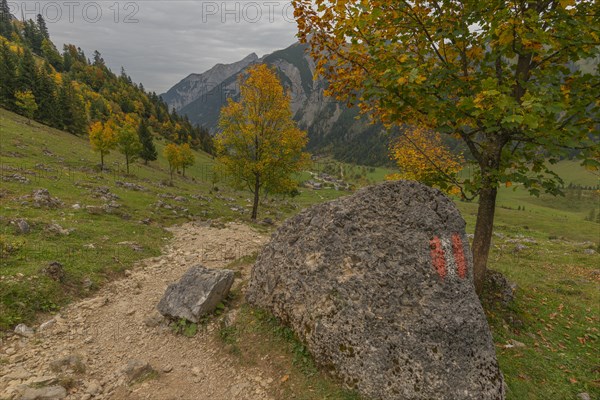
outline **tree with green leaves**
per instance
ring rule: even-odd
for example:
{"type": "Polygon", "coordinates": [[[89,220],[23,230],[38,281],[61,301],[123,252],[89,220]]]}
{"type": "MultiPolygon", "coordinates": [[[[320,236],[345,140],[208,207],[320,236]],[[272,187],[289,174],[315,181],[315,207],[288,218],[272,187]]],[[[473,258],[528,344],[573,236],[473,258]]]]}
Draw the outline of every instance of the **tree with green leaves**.
{"type": "Polygon", "coordinates": [[[6,38],[11,38],[13,32],[12,17],[9,6],[7,0],[0,0],[0,35],[6,38]]]}
{"type": "Polygon", "coordinates": [[[146,120],[142,118],[139,125],[138,130],[138,137],[141,144],[141,149],[139,155],[146,165],[147,165],[149,161],[153,161],[157,159],[158,154],[155,146],[153,140],[152,134],[149,128],[146,120]]]}
{"type": "Polygon", "coordinates": [[[25,91],[17,91],[15,94],[16,101],[15,103],[18,108],[24,116],[28,117],[28,124],[31,124],[31,120],[35,113],[38,108],[35,97],[29,89],[25,91]]]}
{"type": "Polygon", "coordinates": [[[17,61],[13,52],[11,51],[7,42],[3,41],[0,47],[0,75],[3,79],[0,79],[0,104],[5,107],[12,110],[15,106],[14,101],[15,101],[14,94],[17,88],[17,61]]]}
{"type": "Polygon", "coordinates": [[[49,38],[44,38],[41,45],[42,55],[57,71],[63,71],[63,59],[62,57],[52,42],[49,38]]]}
{"type": "Polygon", "coordinates": [[[18,90],[23,91],[29,90],[34,91],[35,89],[37,78],[37,68],[34,57],[31,51],[25,47],[23,55],[20,59],[17,82],[18,90]]]}
{"type": "Polygon", "coordinates": [[[118,151],[125,156],[127,175],[130,171],[130,164],[136,160],[142,148],[139,138],[132,121],[126,121],[121,127],[117,129],[116,140],[118,151]]]}
{"type": "Polygon", "coordinates": [[[41,36],[42,40],[45,39],[49,39],[49,34],[47,26],[43,17],[41,14],[37,14],[36,18],[36,22],[39,34],[41,36]]]}
{"type": "Polygon", "coordinates": [[[77,135],[83,134],[87,130],[88,126],[87,116],[82,97],[78,94],[73,86],[72,81],[63,76],[63,80],[62,85],[59,90],[58,100],[60,112],[62,129],[77,135]]]}
{"type": "Polygon", "coordinates": [[[343,101],[358,105],[362,111],[389,127],[408,123],[425,127],[461,140],[475,166],[476,174],[468,177],[449,177],[466,198],[478,197],[479,203],[473,246],[475,287],[482,292],[491,240],[498,187],[518,182],[536,196],[543,191],[559,195],[562,182],[550,166],[575,148],[587,167],[598,168],[599,142],[593,139],[600,123],[599,112],[600,75],[597,62],[592,72],[579,68],[580,64],[598,57],[600,50],[600,31],[597,2],[590,0],[543,0],[466,2],[454,0],[434,0],[349,2],[345,0],[293,0],[301,41],[309,43],[319,72],[329,83],[328,93],[343,101]]]}
{"type": "Polygon", "coordinates": [[[53,73],[51,66],[46,61],[40,70],[37,77],[36,86],[37,98],[39,106],[36,116],[36,119],[55,127],[60,127],[60,120],[57,93],[57,86],[52,75],[53,73]]]}

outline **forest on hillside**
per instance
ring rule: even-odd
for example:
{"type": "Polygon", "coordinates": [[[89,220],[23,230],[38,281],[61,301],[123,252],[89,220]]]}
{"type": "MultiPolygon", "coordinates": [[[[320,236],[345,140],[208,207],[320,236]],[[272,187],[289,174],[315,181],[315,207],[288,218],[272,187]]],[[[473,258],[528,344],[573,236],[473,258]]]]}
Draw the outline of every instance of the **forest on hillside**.
{"type": "Polygon", "coordinates": [[[211,135],[202,127],[193,125],[188,118],[169,110],[167,105],[155,92],[147,92],[142,84],[134,83],[123,67],[118,75],[108,68],[99,52],[95,50],[90,60],[77,45],[65,44],[61,53],[52,41],[44,18],[39,14],[35,20],[19,21],[11,15],[7,1],[2,0],[0,4],[0,98],[0,106],[52,127],[64,130],[76,135],[85,135],[96,122],[118,126],[132,123],[147,126],[153,134],[179,144],[187,143],[193,148],[211,153],[213,149],[211,135]]]}

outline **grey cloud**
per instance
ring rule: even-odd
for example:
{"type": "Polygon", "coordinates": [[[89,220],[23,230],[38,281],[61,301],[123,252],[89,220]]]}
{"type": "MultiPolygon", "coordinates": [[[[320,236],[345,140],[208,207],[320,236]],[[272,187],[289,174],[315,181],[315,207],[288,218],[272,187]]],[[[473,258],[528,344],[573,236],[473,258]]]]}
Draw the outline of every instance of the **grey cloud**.
{"type": "Polygon", "coordinates": [[[154,1],[118,2],[118,14],[114,1],[83,1],[74,6],[73,21],[69,21],[68,0],[62,1],[30,1],[13,3],[17,8],[16,16],[20,18],[20,9],[25,5],[27,18],[33,18],[36,11],[47,12],[48,25],[52,39],[60,49],[64,43],[71,43],[81,47],[89,57],[95,49],[100,51],[108,66],[118,73],[122,65],[134,81],[143,83],[147,89],[161,93],[189,74],[203,72],[217,63],[228,63],[237,61],[253,51],[260,56],[286,47],[295,41],[296,26],[291,19],[291,11],[288,1],[279,2],[275,1],[154,1]],[[49,3],[57,4],[63,15],[59,18],[54,18],[55,13],[49,3]],[[103,12],[99,19],[96,15],[98,8],[103,12]],[[81,13],[86,6],[90,16],[81,13]],[[256,11],[259,7],[261,12],[260,19],[256,11]],[[124,21],[129,14],[129,22],[124,21]],[[92,23],[93,18],[99,21],[92,23]]]}

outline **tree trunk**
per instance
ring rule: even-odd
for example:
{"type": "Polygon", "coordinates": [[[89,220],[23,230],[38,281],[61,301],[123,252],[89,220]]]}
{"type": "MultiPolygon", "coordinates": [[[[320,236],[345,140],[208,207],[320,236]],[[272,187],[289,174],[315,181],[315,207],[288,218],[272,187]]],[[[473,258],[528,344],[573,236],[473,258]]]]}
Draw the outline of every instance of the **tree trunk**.
{"type": "Polygon", "coordinates": [[[130,156],[126,155],[126,171],[128,175],[129,173],[129,157],[130,156]]]}
{"type": "Polygon", "coordinates": [[[254,195],[254,199],[252,213],[252,217],[251,215],[252,220],[256,220],[257,218],[257,213],[259,201],[259,200],[260,179],[258,174],[255,174],[255,180],[254,195]]]}
{"type": "Polygon", "coordinates": [[[479,203],[472,250],[473,254],[474,274],[474,282],[477,293],[480,295],[482,294],[487,268],[487,264],[490,248],[493,229],[497,192],[497,188],[488,183],[482,188],[479,197],[479,203]]]}
{"type": "Polygon", "coordinates": [[[101,173],[104,169],[104,153],[102,152],[100,152],[101,156],[101,173]]]}

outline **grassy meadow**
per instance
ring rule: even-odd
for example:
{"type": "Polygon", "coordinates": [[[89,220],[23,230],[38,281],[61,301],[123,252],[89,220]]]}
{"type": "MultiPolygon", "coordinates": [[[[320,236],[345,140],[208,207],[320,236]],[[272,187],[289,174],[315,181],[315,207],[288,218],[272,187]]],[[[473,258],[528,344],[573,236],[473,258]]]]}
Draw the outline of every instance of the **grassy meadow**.
{"type": "MultiPolygon", "coordinates": [[[[214,159],[204,153],[196,153],[196,164],[170,182],[167,163],[162,155],[163,142],[158,141],[159,160],[146,165],[136,162],[128,176],[124,172],[123,157],[114,150],[106,159],[110,171],[98,172],[99,156],[92,152],[86,139],[55,130],[0,109],[0,331],[6,331],[21,322],[32,324],[44,314],[55,312],[65,303],[87,295],[143,258],[157,255],[170,236],[163,227],[196,219],[241,220],[249,222],[251,193],[229,189],[221,176],[213,172],[214,159]],[[62,203],[56,207],[38,207],[31,195],[36,189],[45,189],[62,203]],[[44,270],[54,260],[62,265],[65,273],[57,281],[44,270]],[[27,220],[29,233],[21,233],[17,222],[27,220]]],[[[600,223],[587,220],[593,208],[596,215],[600,212],[598,176],[579,167],[575,162],[564,161],[555,168],[567,185],[572,184],[565,197],[532,197],[517,185],[500,190],[490,268],[499,271],[518,285],[515,300],[507,306],[499,302],[492,291],[482,300],[493,332],[498,358],[508,386],[508,399],[575,399],[578,393],[587,392],[593,400],[600,397],[600,223]]],[[[299,379],[299,398],[351,399],[355,396],[323,383],[317,389],[309,387],[316,373],[310,364],[291,362],[297,357],[305,357],[302,347],[291,339],[289,333],[268,318],[241,306],[247,330],[222,333],[225,344],[244,351],[248,343],[265,340],[274,351],[287,355],[285,361],[293,371],[290,380],[299,379]]],[[[330,188],[315,190],[302,187],[295,198],[268,197],[259,210],[259,217],[280,221],[310,205],[351,193],[330,188]]],[[[314,164],[312,171],[335,174],[356,187],[382,181],[391,170],[350,165],[325,160],[314,164]]],[[[467,231],[473,232],[477,204],[457,201],[457,205],[467,221],[467,231]]],[[[258,360],[262,350],[258,347],[240,358],[258,360]]],[[[304,172],[297,177],[302,181],[313,179],[310,173],[304,172]]],[[[262,224],[254,225],[266,231],[272,229],[262,224]]]]}

